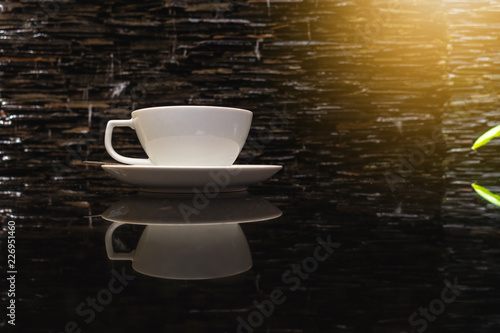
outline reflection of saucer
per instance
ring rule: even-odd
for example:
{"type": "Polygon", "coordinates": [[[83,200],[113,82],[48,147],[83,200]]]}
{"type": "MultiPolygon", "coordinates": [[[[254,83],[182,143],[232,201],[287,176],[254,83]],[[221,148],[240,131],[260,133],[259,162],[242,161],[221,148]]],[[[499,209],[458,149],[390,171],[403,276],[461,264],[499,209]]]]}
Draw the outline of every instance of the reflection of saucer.
{"type": "Polygon", "coordinates": [[[123,182],[137,186],[145,191],[179,193],[195,193],[196,190],[209,193],[220,192],[229,192],[245,190],[250,185],[266,180],[280,170],[283,166],[271,165],[246,165],[220,166],[188,166],[184,167],[174,166],[123,165],[115,164],[109,165],[102,165],[102,168],[113,177],[123,182]]]}
{"type": "Polygon", "coordinates": [[[198,195],[183,195],[144,193],[137,194],[117,202],[108,208],[101,216],[108,221],[131,224],[154,225],[184,225],[230,224],[263,221],[276,218],[282,215],[281,210],[260,196],[255,196],[245,192],[221,194],[211,199],[198,195]]]}

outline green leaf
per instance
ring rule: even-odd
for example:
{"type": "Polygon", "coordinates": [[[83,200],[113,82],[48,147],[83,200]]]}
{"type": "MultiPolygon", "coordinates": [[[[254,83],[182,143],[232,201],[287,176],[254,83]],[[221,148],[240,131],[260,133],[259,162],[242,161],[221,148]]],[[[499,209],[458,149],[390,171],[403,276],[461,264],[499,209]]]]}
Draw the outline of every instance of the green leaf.
{"type": "Polygon", "coordinates": [[[495,194],[483,187],[475,184],[472,184],[473,189],[483,198],[489,202],[495,205],[500,207],[500,196],[496,194],[495,194]]]}
{"type": "Polygon", "coordinates": [[[474,150],[486,144],[491,140],[496,137],[500,136],[500,125],[497,126],[492,128],[479,137],[474,143],[472,147],[473,151],[474,150]]]}

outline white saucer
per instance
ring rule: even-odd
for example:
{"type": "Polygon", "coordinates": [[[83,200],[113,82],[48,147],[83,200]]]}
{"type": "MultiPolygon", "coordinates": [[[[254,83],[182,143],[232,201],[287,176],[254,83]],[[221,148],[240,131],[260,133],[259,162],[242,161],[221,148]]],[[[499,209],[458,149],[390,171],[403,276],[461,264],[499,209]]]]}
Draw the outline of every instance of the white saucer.
{"type": "Polygon", "coordinates": [[[206,192],[207,194],[225,192],[242,191],[247,189],[250,185],[264,181],[279,171],[283,167],[278,165],[243,165],[221,166],[164,166],[130,165],[110,164],[101,166],[109,175],[125,183],[137,186],[143,191],[158,192],[181,193],[191,193],[206,192]]]}

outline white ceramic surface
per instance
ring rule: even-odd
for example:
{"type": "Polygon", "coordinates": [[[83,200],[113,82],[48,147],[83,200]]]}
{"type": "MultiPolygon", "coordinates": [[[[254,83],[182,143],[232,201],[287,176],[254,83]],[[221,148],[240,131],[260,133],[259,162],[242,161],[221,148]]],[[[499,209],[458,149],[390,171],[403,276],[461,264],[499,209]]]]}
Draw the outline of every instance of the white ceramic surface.
{"type": "Polygon", "coordinates": [[[176,225],[172,226],[150,225],[145,228],[135,250],[129,253],[115,253],[112,244],[112,235],[115,229],[122,224],[114,222],[107,230],[105,238],[106,251],[110,260],[132,260],[132,266],[137,272],[154,277],[169,279],[186,279],[190,280],[218,278],[237,274],[252,268],[252,259],[247,240],[239,224],[194,226],[176,225]]]}
{"type": "Polygon", "coordinates": [[[123,163],[133,165],[190,166],[229,166],[233,164],[244,145],[250,129],[252,118],[252,111],[234,108],[210,106],[187,106],[172,106],[147,108],[133,111],[130,120],[112,120],[108,122],[105,134],[105,148],[112,158],[123,163]],[[129,127],[135,130],[141,144],[150,159],[141,159],[125,157],[117,153],[112,146],[112,133],[114,127],[129,127]]]}
{"type": "Polygon", "coordinates": [[[243,192],[224,193],[201,203],[195,195],[180,194],[141,193],[128,197],[113,204],[100,216],[109,221],[121,223],[148,225],[200,225],[245,223],[265,221],[279,217],[283,214],[280,209],[262,197],[243,192]]]}
{"type": "Polygon", "coordinates": [[[209,193],[224,192],[243,191],[251,185],[266,180],[280,170],[283,166],[271,165],[244,165],[222,166],[221,167],[211,166],[204,167],[200,166],[183,167],[165,166],[127,165],[110,164],[101,166],[109,175],[123,182],[137,186],[142,190],[156,192],[185,193],[194,193],[198,191],[209,193]]]}

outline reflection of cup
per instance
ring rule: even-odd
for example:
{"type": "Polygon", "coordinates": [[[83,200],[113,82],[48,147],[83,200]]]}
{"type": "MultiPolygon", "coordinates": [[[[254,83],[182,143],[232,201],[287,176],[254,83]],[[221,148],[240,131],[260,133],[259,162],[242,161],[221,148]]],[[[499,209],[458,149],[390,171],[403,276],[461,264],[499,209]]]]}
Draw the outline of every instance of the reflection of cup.
{"type": "Polygon", "coordinates": [[[129,253],[115,253],[112,246],[112,235],[115,229],[122,224],[114,222],[107,230],[105,240],[108,257],[112,260],[132,260],[132,266],[137,272],[154,277],[174,279],[205,279],[216,278],[234,275],[250,269],[252,265],[252,260],[247,241],[240,226],[236,224],[208,225],[148,225],[143,232],[135,250],[129,253]]]}
{"type": "Polygon", "coordinates": [[[236,159],[244,145],[250,128],[252,117],[252,112],[246,110],[233,108],[209,106],[167,106],[147,108],[134,111],[130,120],[112,120],[108,122],[105,134],[105,146],[107,151],[115,160],[127,164],[132,164],[170,166],[231,166],[236,159]],[[135,130],[141,144],[150,159],[142,159],[125,157],[117,153],[112,146],[112,132],[114,127],[129,127],[135,130]]]}
{"type": "Polygon", "coordinates": [[[251,195],[247,192],[222,193],[206,202],[200,202],[196,196],[176,194],[172,195],[152,193],[140,193],[121,200],[112,205],[101,214],[102,218],[112,222],[135,224],[160,224],[167,225],[190,224],[219,224],[242,223],[264,221],[276,218],[282,215],[281,210],[261,196],[251,195]]]}

